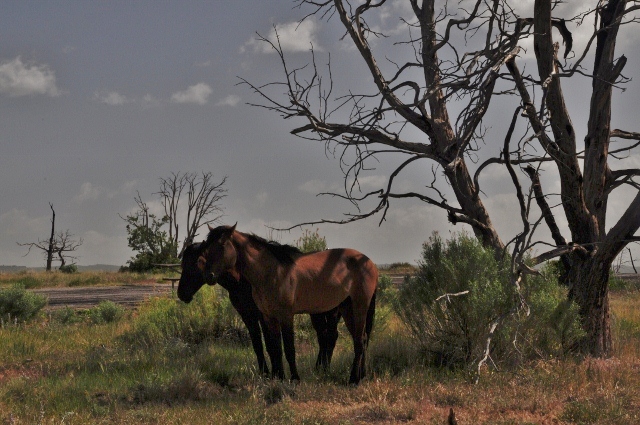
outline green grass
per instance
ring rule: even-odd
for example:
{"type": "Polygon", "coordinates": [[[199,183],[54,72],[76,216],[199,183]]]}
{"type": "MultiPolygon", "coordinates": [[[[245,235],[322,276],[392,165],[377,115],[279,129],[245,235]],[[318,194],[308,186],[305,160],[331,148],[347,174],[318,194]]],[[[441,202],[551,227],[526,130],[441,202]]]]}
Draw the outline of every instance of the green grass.
{"type": "Polygon", "coordinates": [[[351,342],[343,325],[330,372],[315,372],[316,340],[304,316],[297,318],[297,354],[301,383],[273,381],[257,374],[255,358],[246,337],[233,332],[201,332],[205,327],[228,326],[238,320],[218,292],[207,290],[187,306],[170,297],[151,300],[134,312],[111,322],[91,319],[91,313],[71,314],[80,320],[59,320],[53,316],[27,323],[0,328],[0,423],[31,424],[262,424],[362,424],[377,423],[444,424],[450,408],[454,408],[459,424],[627,424],[640,422],[640,333],[639,293],[612,294],[613,326],[616,350],[612,359],[544,359],[509,370],[484,369],[479,383],[474,385],[464,371],[430,367],[391,310],[381,302],[380,315],[368,353],[368,376],[357,388],[346,385],[352,356],[351,342]]]}

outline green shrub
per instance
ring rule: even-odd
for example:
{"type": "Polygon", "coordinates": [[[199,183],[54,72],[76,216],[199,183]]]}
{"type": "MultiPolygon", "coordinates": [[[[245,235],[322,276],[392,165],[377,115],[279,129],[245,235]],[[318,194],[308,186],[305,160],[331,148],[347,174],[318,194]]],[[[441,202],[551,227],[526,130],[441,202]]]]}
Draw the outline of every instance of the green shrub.
{"type": "Polygon", "coordinates": [[[51,319],[56,322],[62,324],[71,324],[78,323],[82,321],[82,319],[76,312],[73,308],[66,306],[66,307],[55,310],[51,313],[51,319]]]}
{"type": "Polygon", "coordinates": [[[103,283],[103,280],[99,274],[91,274],[87,275],[82,275],[69,281],[67,285],[70,287],[76,287],[96,285],[103,283]]]}
{"type": "Polygon", "coordinates": [[[130,331],[125,334],[124,338],[128,341],[146,346],[151,346],[179,340],[188,344],[197,344],[209,338],[218,338],[231,336],[233,340],[238,336],[244,339],[247,333],[240,319],[231,306],[226,295],[220,296],[214,287],[205,286],[198,291],[191,303],[185,304],[173,298],[153,298],[141,306],[130,331]]]}
{"type": "Polygon", "coordinates": [[[27,321],[35,317],[47,303],[47,299],[45,296],[28,292],[22,284],[16,284],[10,288],[0,291],[0,317],[4,320],[8,320],[27,321]]]}
{"type": "Polygon", "coordinates": [[[447,365],[469,365],[479,361],[482,356],[491,323],[511,309],[514,292],[508,281],[507,271],[495,260],[491,251],[484,249],[476,239],[464,234],[445,242],[436,232],[423,247],[422,259],[417,275],[406,280],[400,288],[396,304],[396,311],[423,350],[431,355],[435,362],[447,365]]]}
{"type": "Polygon", "coordinates": [[[36,277],[29,275],[25,275],[16,280],[16,284],[20,285],[26,289],[32,289],[37,288],[42,286],[42,282],[38,279],[36,277]]]}
{"type": "Polygon", "coordinates": [[[422,351],[426,353],[432,362],[443,365],[470,367],[483,358],[492,323],[499,323],[491,338],[490,356],[494,363],[516,363],[526,358],[554,356],[564,353],[582,335],[576,305],[567,301],[565,288],[559,286],[553,269],[549,267],[538,276],[528,278],[522,282],[520,292],[529,306],[530,314],[519,308],[520,299],[510,279],[508,263],[496,260],[492,250],[483,248],[478,240],[465,234],[460,234],[445,243],[436,232],[423,247],[422,259],[418,272],[414,277],[406,279],[399,289],[394,305],[395,310],[407,327],[422,351]]]}
{"type": "Polygon", "coordinates": [[[94,308],[90,309],[88,315],[92,323],[96,324],[111,323],[119,321],[124,315],[125,311],[124,307],[115,303],[111,301],[102,301],[94,308]]]}
{"type": "Polygon", "coordinates": [[[319,231],[317,228],[315,232],[312,232],[307,229],[305,229],[302,236],[296,241],[296,245],[303,253],[308,253],[326,250],[327,248],[326,238],[319,235],[319,231]]]}
{"type": "Polygon", "coordinates": [[[378,299],[384,302],[391,302],[397,295],[397,288],[393,284],[392,278],[386,274],[380,274],[379,276],[377,290],[377,295],[378,299]]]}
{"type": "Polygon", "coordinates": [[[63,273],[71,274],[79,272],[78,271],[78,269],[76,265],[74,264],[68,264],[70,265],[65,265],[60,267],[59,270],[63,273]]]}
{"type": "Polygon", "coordinates": [[[549,264],[542,268],[539,274],[526,276],[521,285],[523,295],[530,309],[530,315],[519,317],[516,323],[512,324],[515,328],[520,344],[520,351],[527,357],[537,356],[542,357],[559,356],[564,354],[576,344],[585,334],[580,324],[579,308],[576,303],[568,300],[567,295],[568,289],[558,282],[555,264],[549,264]]]}

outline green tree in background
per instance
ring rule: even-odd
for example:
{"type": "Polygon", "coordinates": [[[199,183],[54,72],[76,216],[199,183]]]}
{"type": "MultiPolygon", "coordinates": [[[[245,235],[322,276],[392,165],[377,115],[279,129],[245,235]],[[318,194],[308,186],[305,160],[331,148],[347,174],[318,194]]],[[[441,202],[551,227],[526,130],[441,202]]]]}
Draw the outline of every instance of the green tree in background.
{"type": "Polygon", "coordinates": [[[314,233],[307,229],[305,229],[302,236],[296,241],[296,245],[302,252],[307,253],[313,252],[322,251],[327,249],[327,245],[325,237],[319,235],[319,228],[314,233]]]}
{"type": "Polygon", "coordinates": [[[176,244],[170,239],[168,233],[162,229],[169,221],[167,215],[159,219],[155,214],[150,213],[148,205],[142,201],[139,192],[135,200],[138,206],[137,210],[123,219],[127,222],[126,228],[128,236],[128,246],[138,253],[127,262],[131,271],[145,271],[153,268],[154,264],[177,263],[178,261],[176,252],[177,248],[176,244]]]}
{"type": "Polygon", "coordinates": [[[218,221],[222,215],[221,199],[226,196],[225,178],[218,182],[214,182],[211,172],[193,173],[185,173],[177,172],[166,178],[160,178],[160,190],[156,194],[163,209],[162,215],[152,213],[147,203],[143,201],[139,192],[135,199],[137,210],[123,218],[127,223],[128,245],[137,254],[128,261],[129,269],[133,271],[147,271],[159,264],[176,264],[184,246],[192,241],[201,227],[218,221]]]}

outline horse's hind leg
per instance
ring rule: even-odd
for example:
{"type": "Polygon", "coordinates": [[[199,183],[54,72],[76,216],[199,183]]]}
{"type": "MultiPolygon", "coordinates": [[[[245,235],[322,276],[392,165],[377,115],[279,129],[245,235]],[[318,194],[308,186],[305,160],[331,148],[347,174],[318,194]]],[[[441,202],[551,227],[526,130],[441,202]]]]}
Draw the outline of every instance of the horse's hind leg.
{"type": "Polygon", "coordinates": [[[338,336],[337,326],[340,318],[340,314],[338,308],[334,309],[324,313],[312,314],[310,315],[312,324],[316,332],[319,346],[319,351],[316,363],[316,370],[321,368],[325,371],[327,371],[331,362],[332,354],[335,347],[338,336]]]}
{"type": "Polygon", "coordinates": [[[290,372],[291,376],[291,380],[298,381],[300,380],[296,365],[295,347],[294,340],[294,336],[293,317],[291,320],[287,320],[281,324],[282,332],[282,338],[284,346],[285,356],[289,365],[290,372]]]}
{"type": "Polygon", "coordinates": [[[365,375],[365,350],[367,343],[367,336],[365,330],[367,309],[362,306],[355,307],[353,302],[350,298],[349,301],[345,301],[341,306],[342,313],[347,327],[353,339],[354,351],[354,357],[349,382],[351,384],[358,384],[365,375]]]}

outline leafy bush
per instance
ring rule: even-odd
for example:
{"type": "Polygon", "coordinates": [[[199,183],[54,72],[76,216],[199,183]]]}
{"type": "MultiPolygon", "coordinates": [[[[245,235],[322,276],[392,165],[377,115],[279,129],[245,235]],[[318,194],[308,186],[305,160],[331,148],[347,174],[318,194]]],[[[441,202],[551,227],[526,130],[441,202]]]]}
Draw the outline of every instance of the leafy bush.
{"type": "Polygon", "coordinates": [[[51,319],[56,322],[62,324],[71,324],[78,323],[82,321],[82,319],[76,312],[73,308],[66,306],[66,307],[54,310],[51,314],[51,319]]]}
{"type": "Polygon", "coordinates": [[[35,317],[47,303],[47,299],[45,296],[28,292],[22,284],[16,284],[10,288],[0,291],[0,317],[4,320],[11,319],[9,320],[27,321],[35,317]]]}
{"type": "Polygon", "coordinates": [[[78,287],[96,285],[103,283],[103,280],[99,274],[83,274],[78,277],[71,280],[67,283],[67,286],[72,287],[78,287]]]}
{"type": "Polygon", "coordinates": [[[150,346],[179,340],[188,344],[197,344],[209,338],[232,336],[234,339],[238,334],[243,338],[248,333],[240,319],[231,306],[228,297],[219,295],[214,287],[204,286],[196,294],[191,303],[185,304],[173,298],[153,298],[141,306],[130,331],[125,334],[124,339],[130,342],[150,346]]]}
{"type": "Polygon", "coordinates": [[[16,283],[26,289],[33,289],[42,286],[42,282],[40,280],[33,276],[29,275],[25,275],[17,279],[16,283]]]}
{"type": "Polygon", "coordinates": [[[78,269],[76,265],[74,264],[68,264],[70,265],[65,265],[60,267],[59,270],[63,273],[71,274],[79,272],[78,271],[78,269]]]}
{"type": "Polygon", "coordinates": [[[115,303],[111,301],[103,301],[98,304],[98,306],[89,310],[89,316],[91,321],[95,324],[111,323],[119,321],[124,315],[125,311],[124,307],[115,303]]]}
{"type": "Polygon", "coordinates": [[[559,355],[571,346],[581,334],[576,306],[566,300],[566,289],[558,286],[556,274],[550,268],[540,275],[523,281],[520,292],[527,302],[531,312],[528,316],[519,308],[520,299],[511,281],[507,262],[496,261],[492,250],[483,248],[478,240],[466,234],[460,234],[445,243],[436,232],[423,247],[422,259],[416,276],[405,280],[399,289],[394,305],[396,312],[408,328],[422,350],[437,364],[452,366],[471,366],[476,364],[484,355],[492,324],[500,323],[491,337],[491,358],[496,363],[516,362],[528,357],[559,355]]]}
{"type": "Polygon", "coordinates": [[[305,229],[302,236],[296,241],[296,245],[303,253],[308,253],[326,250],[327,248],[326,238],[319,235],[319,231],[317,228],[315,232],[312,232],[307,229],[305,229]]]}
{"type": "Polygon", "coordinates": [[[530,309],[530,315],[521,317],[512,325],[517,333],[517,338],[521,343],[520,351],[528,357],[538,356],[542,357],[557,356],[563,355],[575,345],[585,334],[581,324],[578,305],[567,298],[568,289],[558,282],[555,264],[549,264],[542,268],[539,275],[527,276],[521,285],[522,292],[530,309]]]}
{"type": "Polygon", "coordinates": [[[377,294],[378,299],[384,302],[392,302],[397,295],[397,288],[393,284],[392,278],[386,274],[380,274],[378,279],[377,294]]]}

